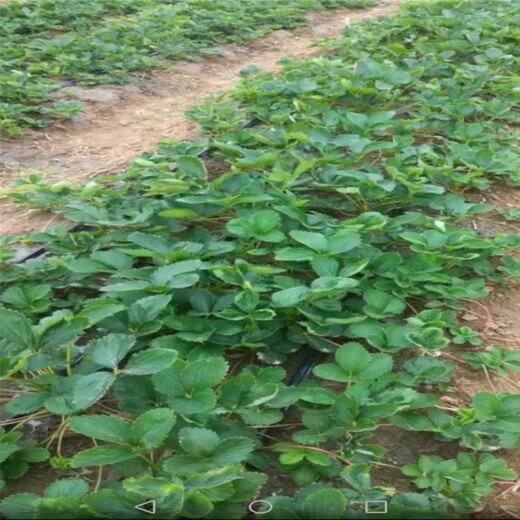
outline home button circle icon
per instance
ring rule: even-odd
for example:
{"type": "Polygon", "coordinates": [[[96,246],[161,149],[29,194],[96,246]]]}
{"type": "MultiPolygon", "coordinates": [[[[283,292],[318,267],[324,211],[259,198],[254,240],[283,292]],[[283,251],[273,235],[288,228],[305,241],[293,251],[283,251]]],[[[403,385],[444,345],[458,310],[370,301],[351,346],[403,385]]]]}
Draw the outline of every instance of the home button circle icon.
{"type": "Polygon", "coordinates": [[[248,508],[253,514],[259,515],[266,514],[272,511],[274,506],[270,502],[266,500],[255,500],[249,504],[248,508]]]}

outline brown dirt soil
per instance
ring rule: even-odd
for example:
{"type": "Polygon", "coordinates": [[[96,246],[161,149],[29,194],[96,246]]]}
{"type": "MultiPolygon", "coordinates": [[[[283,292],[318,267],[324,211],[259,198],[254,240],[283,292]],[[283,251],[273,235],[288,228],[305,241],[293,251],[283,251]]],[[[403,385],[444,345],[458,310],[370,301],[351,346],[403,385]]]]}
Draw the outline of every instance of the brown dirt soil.
{"type": "MultiPolygon", "coordinates": [[[[201,103],[206,97],[232,87],[240,71],[251,64],[266,70],[276,70],[281,59],[288,57],[305,58],[323,52],[312,45],[316,40],[338,36],[348,22],[389,15],[396,12],[402,0],[385,0],[374,8],[362,10],[345,9],[307,14],[310,25],[291,32],[282,30],[243,46],[229,45],[221,47],[225,57],[199,62],[175,62],[169,71],[153,71],[139,76],[133,85],[123,86],[105,85],[93,88],[72,87],[68,89],[70,96],[85,103],[84,115],[74,120],[39,131],[27,131],[23,137],[14,139],[0,139],[0,188],[5,187],[22,174],[32,171],[43,173],[50,182],[66,181],[81,182],[98,174],[119,171],[132,159],[144,152],[154,150],[158,140],[166,137],[181,140],[195,139],[200,136],[197,125],[186,120],[184,114],[186,110],[201,103]]],[[[48,224],[50,217],[40,212],[22,210],[9,202],[0,200],[0,236],[15,235],[41,229],[48,224]]]]}

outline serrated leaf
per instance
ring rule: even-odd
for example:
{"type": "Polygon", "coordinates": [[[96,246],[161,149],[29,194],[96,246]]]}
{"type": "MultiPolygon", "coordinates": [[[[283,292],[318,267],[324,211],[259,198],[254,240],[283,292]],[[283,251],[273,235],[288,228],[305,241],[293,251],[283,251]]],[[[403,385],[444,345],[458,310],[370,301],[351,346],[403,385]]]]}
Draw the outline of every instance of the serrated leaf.
{"type": "Polygon", "coordinates": [[[85,416],[71,417],[69,423],[71,429],[76,432],[89,437],[109,442],[118,443],[130,443],[132,439],[131,426],[130,422],[118,417],[103,415],[91,415],[85,416]]]}
{"type": "Polygon", "coordinates": [[[15,397],[6,404],[4,410],[7,415],[11,417],[21,415],[25,415],[38,410],[44,406],[45,400],[45,395],[39,394],[32,394],[28,395],[24,395],[15,397]]]}
{"type": "Polygon", "coordinates": [[[324,453],[311,450],[306,450],[305,457],[310,463],[319,466],[328,466],[332,464],[332,460],[330,456],[324,453]]]}
{"type": "Polygon", "coordinates": [[[118,334],[109,334],[104,337],[91,341],[87,348],[87,356],[99,366],[113,369],[117,367],[120,362],[134,346],[136,342],[136,337],[132,335],[118,334]]]}
{"type": "Polygon", "coordinates": [[[132,426],[132,433],[135,441],[148,450],[153,450],[159,448],[167,437],[175,423],[175,416],[172,410],[165,408],[157,408],[144,413],[135,420],[132,426]]]}
{"type": "Polygon", "coordinates": [[[312,260],[316,254],[312,250],[301,248],[297,248],[287,247],[277,250],[275,253],[275,259],[278,261],[296,261],[294,262],[308,261],[312,260]]]}
{"type": "Polygon", "coordinates": [[[71,497],[60,497],[58,498],[41,498],[35,502],[36,514],[36,518],[40,519],[59,520],[66,520],[81,519],[83,516],[83,512],[81,509],[81,501],[79,498],[71,497]]]}
{"type": "Polygon", "coordinates": [[[235,304],[244,312],[249,313],[255,310],[258,305],[260,297],[258,293],[253,291],[244,291],[237,294],[234,299],[235,304]]]}
{"type": "Polygon", "coordinates": [[[81,452],[74,456],[71,462],[71,467],[76,468],[95,466],[100,466],[109,465],[135,458],[139,455],[129,448],[118,446],[99,446],[81,452]]]}
{"type": "Polygon", "coordinates": [[[73,497],[80,498],[87,494],[89,490],[89,485],[85,480],[77,478],[70,478],[68,479],[64,479],[53,482],[46,490],[44,494],[45,498],[73,497]]]}
{"type": "Polygon", "coordinates": [[[214,464],[221,466],[227,466],[227,465],[245,461],[254,448],[254,444],[251,439],[243,437],[232,437],[222,441],[215,450],[215,454],[212,457],[214,464]]]}
{"type": "Polygon", "coordinates": [[[4,499],[0,502],[0,506],[2,511],[2,516],[8,519],[19,520],[26,520],[35,518],[35,503],[40,497],[39,495],[26,493],[22,493],[20,494],[12,495],[4,499]]]}
{"type": "Polygon", "coordinates": [[[323,489],[313,493],[305,499],[302,505],[302,510],[307,518],[340,519],[344,517],[346,509],[347,503],[346,499],[342,492],[336,489],[323,489]]]}
{"type": "Polygon", "coordinates": [[[225,359],[221,357],[211,357],[213,358],[202,359],[187,363],[182,373],[182,379],[183,383],[187,389],[204,389],[215,386],[223,381],[227,373],[229,366],[225,359]]]}
{"type": "Polygon", "coordinates": [[[177,208],[175,209],[165,210],[158,213],[159,216],[163,218],[168,218],[180,220],[196,220],[201,218],[199,214],[192,210],[184,208],[177,208]]]}
{"type": "Polygon", "coordinates": [[[363,297],[367,304],[362,309],[370,316],[376,318],[383,318],[393,316],[400,314],[405,310],[406,306],[404,301],[392,295],[376,289],[370,289],[364,292],[363,297]]]}
{"type": "Polygon", "coordinates": [[[305,298],[309,291],[309,288],[302,286],[296,286],[276,292],[272,294],[272,300],[274,304],[278,307],[292,307],[305,300],[305,298]]]}
{"type": "Polygon", "coordinates": [[[29,322],[20,312],[0,307],[0,339],[4,338],[15,345],[20,349],[33,349],[36,345],[36,339],[29,322]]]}
{"type": "Polygon", "coordinates": [[[184,490],[182,482],[178,479],[147,476],[142,476],[126,479],[123,484],[124,488],[129,492],[139,494],[144,497],[152,497],[155,501],[158,512],[167,512],[168,516],[172,518],[177,517],[182,508],[184,497],[184,490]]]}
{"type": "Polygon", "coordinates": [[[14,453],[21,450],[21,446],[15,443],[3,443],[1,444],[0,445],[1,449],[0,454],[0,462],[4,462],[6,460],[14,453]]]}
{"type": "Polygon", "coordinates": [[[204,428],[197,428],[185,427],[179,433],[179,442],[183,450],[191,456],[199,458],[205,458],[214,451],[220,441],[219,436],[214,431],[204,428]]]}
{"type": "Polygon", "coordinates": [[[211,489],[233,481],[240,478],[242,471],[239,466],[229,466],[208,471],[203,474],[195,475],[188,477],[185,482],[186,489],[211,489]]]}
{"type": "Polygon", "coordinates": [[[50,458],[50,453],[47,449],[40,447],[30,447],[28,448],[23,448],[17,455],[17,457],[25,462],[34,463],[44,462],[50,458]]]}
{"type": "Polygon", "coordinates": [[[100,298],[88,301],[80,313],[79,316],[87,319],[90,326],[94,325],[105,319],[114,315],[126,309],[125,305],[122,304],[116,300],[107,298],[100,298]]]}
{"type": "Polygon", "coordinates": [[[289,233],[292,238],[297,241],[303,244],[313,250],[319,253],[323,253],[328,251],[328,242],[325,236],[318,233],[311,232],[305,231],[296,230],[289,233]]]}
{"type": "Polygon", "coordinates": [[[132,375],[151,375],[159,372],[171,366],[177,358],[178,354],[175,350],[156,348],[151,349],[139,352],[132,355],[122,371],[123,374],[132,375]]]}
{"type": "Polygon", "coordinates": [[[167,307],[171,300],[171,295],[156,295],[143,298],[133,303],[128,310],[128,317],[131,324],[140,324],[148,322],[158,317],[161,312],[167,307]]]}
{"type": "Polygon", "coordinates": [[[198,281],[199,276],[193,272],[199,270],[203,264],[201,260],[195,259],[197,260],[191,260],[181,261],[160,267],[152,273],[151,280],[152,283],[158,286],[165,286],[173,288],[182,288],[191,286],[198,281]]]}
{"type": "Polygon", "coordinates": [[[169,243],[161,237],[156,235],[138,232],[134,232],[129,235],[128,238],[130,241],[144,248],[155,252],[161,255],[166,255],[172,250],[173,244],[169,243]]]}
{"type": "Polygon", "coordinates": [[[115,379],[114,374],[106,372],[98,372],[83,376],[78,376],[78,380],[75,384],[72,399],[73,404],[79,411],[90,407],[102,398],[107,392],[115,379]]]}
{"type": "Polygon", "coordinates": [[[190,177],[198,179],[207,179],[208,173],[204,164],[201,160],[196,157],[192,156],[184,155],[186,156],[180,156],[176,158],[176,163],[179,170],[184,174],[190,177]]]}
{"type": "Polygon", "coordinates": [[[192,491],[186,495],[183,505],[183,508],[181,513],[181,517],[186,518],[203,518],[209,515],[213,511],[214,507],[213,502],[200,491],[192,491]]]}
{"type": "Polygon", "coordinates": [[[142,518],[142,514],[139,510],[135,509],[136,505],[142,502],[142,495],[129,493],[124,491],[118,491],[107,489],[103,489],[87,496],[84,500],[89,509],[101,516],[108,518],[114,518],[137,519],[142,518]]]}
{"type": "Polygon", "coordinates": [[[311,264],[314,270],[319,276],[324,277],[334,277],[337,275],[339,268],[339,262],[334,258],[326,256],[316,256],[312,259],[311,264]]]}

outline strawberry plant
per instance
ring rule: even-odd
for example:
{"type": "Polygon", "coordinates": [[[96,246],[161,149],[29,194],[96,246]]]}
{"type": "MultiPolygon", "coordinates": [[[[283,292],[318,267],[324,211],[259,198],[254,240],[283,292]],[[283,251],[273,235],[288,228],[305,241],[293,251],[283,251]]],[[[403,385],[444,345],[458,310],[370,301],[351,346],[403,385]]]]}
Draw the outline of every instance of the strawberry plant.
{"type": "Polygon", "coordinates": [[[420,488],[430,489],[434,492],[450,497],[450,501],[456,509],[465,512],[473,510],[479,505],[480,497],[490,492],[491,486],[496,479],[507,480],[514,480],[516,477],[515,473],[507,469],[504,461],[487,454],[480,455],[478,459],[470,453],[462,453],[455,459],[446,460],[436,456],[421,456],[417,463],[404,466],[401,471],[406,475],[412,477],[414,484],[420,488]]]}
{"type": "Polygon", "coordinates": [[[477,369],[481,369],[488,368],[495,371],[502,376],[506,376],[509,371],[520,371],[520,354],[516,351],[498,347],[494,347],[490,352],[482,352],[468,353],[464,355],[464,358],[469,361],[472,368],[477,369]]]}
{"type": "Polygon", "coordinates": [[[512,353],[479,351],[481,336],[457,320],[466,300],[486,297],[490,286],[510,284],[518,274],[516,255],[520,242],[517,235],[479,236],[468,221],[494,208],[467,200],[466,192],[488,189],[496,180],[518,186],[518,150],[510,117],[518,65],[513,44],[519,10],[513,1],[459,3],[443,0],[407,6],[396,18],[367,22],[329,44],[330,54],[301,62],[289,60],[277,75],[252,69],[236,89],[191,115],[204,123],[208,138],[192,143],[160,142],[157,150],[135,160],[122,174],[96,178],[84,186],[48,186],[35,176],[17,182],[10,195],[23,206],[51,211],[78,225],[72,232],[65,224],[20,238],[26,246],[45,247],[45,253],[15,264],[14,238],[0,244],[0,376],[16,389],[7,396],[5,411],[18,429],[33,417],[52,416],[60,423],[48,442],[52,466],[66,476],[40,494],[8,495],[0,504],[5,518],[42,518],[58,514],[72,518],[144,517],[134,506],[155,499],[158,515],[167,518],[243,518],[252,499],[266,499],[273,507],[265,518],[363,517],[366,501],[387,503],[389,518],[440,518],[476,514],[495,484],[518,478],[495,453],[519,448],[519,394],[479,392],[459,406],[445,404],[457,384],[458,365],[439,356],[447,348],[453,357],[464,352],[470,364],[503,372],[517,367],[512,353]],[[407,460],[394,462],[385,439],[388,431],[421,441],[407,460]],[[296,363],[319,351],[323,359],[304,371],[312,377],[297,386],[290,384],[296,363]],[[409,478],[399,488],[385,484],[377,470],[383,467],[409,478]],[[277,475],[300,488],[294,493],[269,487],[269,477],[277,475]],[[86,443],[73,453],[66,451],[68,431],[86,443]],[[256,120],[248,128],[220,124],[232,113],[231,121],[256,120]],[[439,449],[440,454],[422,453],[424,442],[439,449]]]}
{"type": "Polygon", "coordinates": [[[0,492],[3,491],[6,485],[6,480],[22,478],[28,472],[30,463],[37,463],[46,461],[50,455],[46,449],[35,446],[35,442],[23,439],[22,432],[12,431],[7,432],[4,427],[0,427],[0,492]]]}

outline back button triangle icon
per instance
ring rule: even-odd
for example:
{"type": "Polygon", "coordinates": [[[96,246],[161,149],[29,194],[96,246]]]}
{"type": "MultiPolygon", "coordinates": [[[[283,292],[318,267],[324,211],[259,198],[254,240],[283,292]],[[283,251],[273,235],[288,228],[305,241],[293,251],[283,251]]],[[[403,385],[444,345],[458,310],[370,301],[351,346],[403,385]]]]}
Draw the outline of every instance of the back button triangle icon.
{"type": "Polygon", "coordinates": [[[133,506],[138,510],[152,515],[156,513],[156,504],[155,500],[152,500],[133,506]]]}

